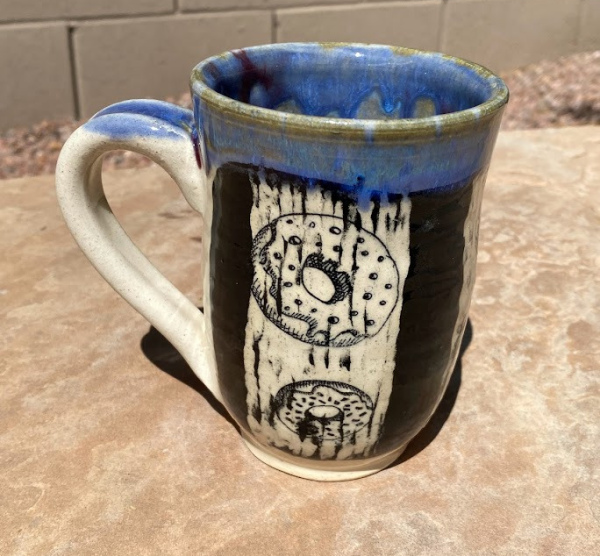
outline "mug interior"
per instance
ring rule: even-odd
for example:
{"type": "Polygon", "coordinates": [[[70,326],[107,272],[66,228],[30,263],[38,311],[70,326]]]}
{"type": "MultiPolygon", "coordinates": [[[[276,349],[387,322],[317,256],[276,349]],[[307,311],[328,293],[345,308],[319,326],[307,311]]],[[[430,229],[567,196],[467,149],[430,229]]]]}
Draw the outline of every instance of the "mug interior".
{"type": "Polygon", "coordinates": [[[387,120],[419,118],[448,114],[473,109],[491,100],[503,85],[500,79],[480,66],[437,53],[424,52],[378,45],[330,45],[312,43],[271,45],[234,51],[208,60],[198,66],[195,77],[211,90],[232,100],[256,107],[309,116],[352,119],[387,120]]]}

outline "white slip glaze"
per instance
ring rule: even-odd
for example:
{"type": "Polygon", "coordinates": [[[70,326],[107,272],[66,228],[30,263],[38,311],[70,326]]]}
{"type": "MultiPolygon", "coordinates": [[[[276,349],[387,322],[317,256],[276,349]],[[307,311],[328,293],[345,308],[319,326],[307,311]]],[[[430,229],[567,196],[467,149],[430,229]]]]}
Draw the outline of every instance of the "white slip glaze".
{"type": "MultiPolygon", "coordinates": [[[[101,175],[102,155],[112,150],[125,149],[141,153],[161,165],[173,178],[192,207],[201,212],[205,202],[202,176],[197,166],[192,141],[147,135],[135,134],[123,139],[115,139],[103,134],[89,131],[82,125],[69,139],[63,148],[57,165],[56,178],[58,201],[67,225],[81,249],[98,271],[114,289],[164,335],[181,354],[217,399],[221,401],[215,369],[214,357],[205,333],[205,318],[193,303],[173,286],[148,260],[131,241],[114,216],[103,191],[101,175]]],[[[155,119],[144,116],[137,116],[142,123],[146,117],[148,127],[157,125],[155,119]]],[[[107,114],[99,117],[117,122],[120,114],[107,114]]],[[[162,127],[173,124],[161,122],[162,127]]]]}

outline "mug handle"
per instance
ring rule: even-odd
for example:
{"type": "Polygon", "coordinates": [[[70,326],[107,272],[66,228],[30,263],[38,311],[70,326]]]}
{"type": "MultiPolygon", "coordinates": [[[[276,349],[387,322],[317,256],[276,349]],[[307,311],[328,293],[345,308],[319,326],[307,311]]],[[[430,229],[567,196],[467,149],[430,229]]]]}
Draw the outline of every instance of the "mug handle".
{"type": "Polygon", "coordinates": [[[170,103],[152,100],[131,100],[112,105],[100,111],[72,134],[63,147],[58,160],[56,172],[57,197],[66,224],[82,251],[102,276],[122,297],[151,323],[180,353],[215,397],[222,402],[206,330],[205,317],[191,301],[160,273],[132,242],[116,219],[107,201],[103,188],[101,173],[103,155],[112,150],[124,149],[143,154],[161,166],[176,182],[188,203],[202,214],[205,193],[196,142],[197,137],[192,112],[170,103]]]}

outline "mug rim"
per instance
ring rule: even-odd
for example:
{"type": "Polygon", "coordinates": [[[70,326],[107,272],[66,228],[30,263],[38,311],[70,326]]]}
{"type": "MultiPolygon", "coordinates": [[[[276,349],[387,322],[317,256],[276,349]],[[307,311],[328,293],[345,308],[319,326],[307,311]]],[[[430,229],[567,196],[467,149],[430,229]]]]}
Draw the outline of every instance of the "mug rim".
{"type": "Polygon", "coordinates": [[[463,131],[483,123],[498,113],[508,101],[509,91],[503,80],[490,70],[479,64],[457,57],[438,52],[371,43],[335,42],[290,42],[260,45],[242,49],[246,53],[261,53],[271,50],[318,48],[330,49],[334,48],[389,49],[395,54],[403,56],[419,55],[425,57],[435,57],[457,67],[465,67],[475,72],[490,88],[489,98],[482,103],[467,109],[432,116],[412,118],[382,119],[367,119],[304,115],[260,107],[231,98],[216,91],[207,83],[205,70],[212,64],[221,63],[240,52],[240,49],[227,51],[203,60],[194,67],[190,80],[190,86],[192,93],[214,108],[237,119],[277,128],[284,128],[288,131],[311,135],[317,132],[322,133],[326,132],[347,137],[367,136],[374,138],[441,135],[463,131]]]}

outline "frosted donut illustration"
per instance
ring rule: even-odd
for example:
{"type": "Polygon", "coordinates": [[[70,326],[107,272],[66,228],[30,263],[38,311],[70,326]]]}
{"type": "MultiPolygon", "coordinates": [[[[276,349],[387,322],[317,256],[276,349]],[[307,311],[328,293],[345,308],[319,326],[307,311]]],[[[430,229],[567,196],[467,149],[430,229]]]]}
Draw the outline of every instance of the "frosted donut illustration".
{"type": "Polygon", "coordinates": [[[388,319],[397,302],[399,293],[399,277],[397,267],[388,250],[378,237],[348,221],[334,216],[315,214],[286,214],[272,221],[258,232],[253,240],[252,257],[254,272],[252,292],[261,310],[269,320],[292,337],[314,345],[336,347],[350,346],[377,334],[388,319]]]}
{"type": "Polygon", "coordinates": [[[310,438],[317,446],[327,441],[339,442],[350,439],[354,434],[369,424],[373,411],[373,403],[368,395],[355,387],[344,383],[312,380],[289,384],[281,389],[276,396],[274,404],[277,416],[287,428],[299,435],[301,441],[310,438]]]}

